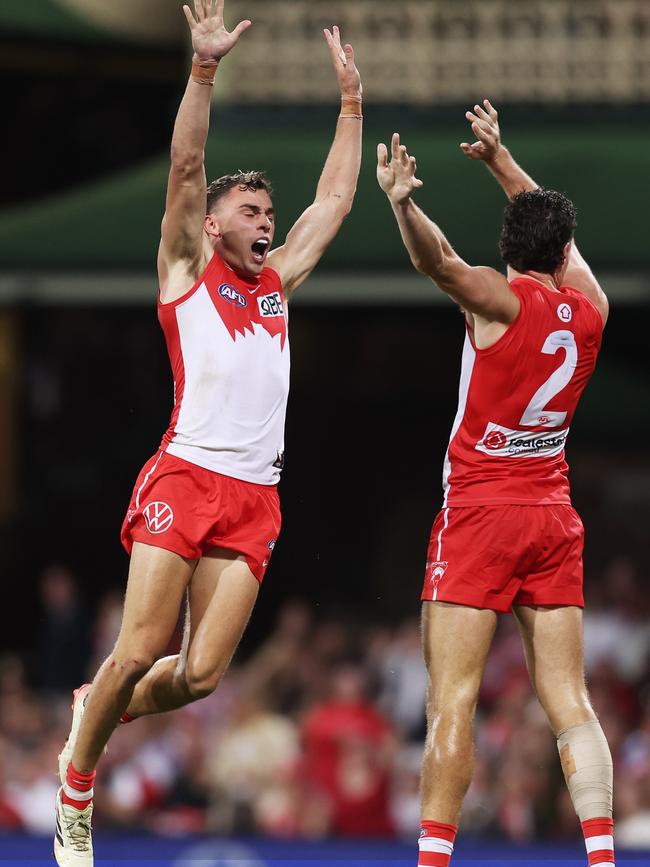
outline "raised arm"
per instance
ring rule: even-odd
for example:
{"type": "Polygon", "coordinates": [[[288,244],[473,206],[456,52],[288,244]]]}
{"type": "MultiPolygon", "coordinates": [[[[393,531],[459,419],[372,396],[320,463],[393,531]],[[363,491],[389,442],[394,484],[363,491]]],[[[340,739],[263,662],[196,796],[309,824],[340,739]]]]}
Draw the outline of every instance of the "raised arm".
{"type": "Polygon", "coordinates": [[[289,232],[284,245],[269,253],[268,262],[280,275],[286,297],[290,296],[310,274],[338,232],[353,203],[361,162],[362,128],[362,88],[360,76],[355,64],[354,52],[351,44],[341,45],[339,30],[335,25],[332,32],[326,29],[324,33],[330,50],[341,94],[341,111],[337,124],[334,140],[319,180],[314,201],[300,217],[289,232]]]}
{"type": "Polygon", "coordinates": [[[502,274],[489,267],[472,267],[462,260],[454,250],[438,226],[430,220],[412,199],[413,192],[424,185],[416,176],[416,159],[408,154],[406,147],[400,144],[399,134],[395,133],[392,139],[390,163],[386,144],[379,144],[377,174],[379,185],[387,195],[394,213],[405,245],[415,268],[420,272],[427,275],[465,310],[490,322],[512,323],[519,312],[519,301],[502,274]]]}
{"type": "MultiPolygon", "coordinates": [[[[536,190],[539,185],[518,165],[508,150],[501,142],[498,113],[486,98],[482,107],[476,103],[473,111],[466,111],[466,117],[477,140],[472,144],[466,142],[460,143],[460,148],[469,158],[483,162],[500,185],[508,198],[512,198],[519,192],[536,190]]],[[[580,253],[574,239],[571,245],[567,267],[564,277],[565,284],[585,294],[599,311],[604,324],[607,320],[609,306],[606,296],[591,269],[580,253]]],[[[513,276],[517,273],[509,269],[509,276],[513,276]]]]}
{"type": "Polygon", "coordinates": [[[175,122],[171,146],[171,165],[168,182],[165,214],[162,222],[158,264],[161,298],[165,303],[183,295],[203,271],[213,252],[204,230],[206,207],[206,178],[204,164],[204,151],[208,133],[213,82],[219,62],[232,48],[251,23],[248,19],[242,22],[230,33],[225,29],[223,20],[224,0],[194,0],[194,15],[188,6],[182,6],[191,32],[193,54],[192,71],[175,122]]]}

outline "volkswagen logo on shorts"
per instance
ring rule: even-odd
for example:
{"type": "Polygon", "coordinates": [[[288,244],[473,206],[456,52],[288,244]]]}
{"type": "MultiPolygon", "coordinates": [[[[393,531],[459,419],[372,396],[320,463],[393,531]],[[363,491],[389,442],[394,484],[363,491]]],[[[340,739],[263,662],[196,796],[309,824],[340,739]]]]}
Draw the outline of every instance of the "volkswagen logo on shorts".
{"type": "Polygon", "coordinates": [[[218,290],[220,296],[230,303],[240,308],[243,308],[247,306],[247,300],[233,285],[226,283],[219,285],[218,290]]]}
{"type": "Polygon", "coordinates": [[[173,522],[173,512],[170,506],[163,502],[157,501],[147,505],[143,510],[143,514],[148,531],[153,534],[159,534],[164,532],[170,528],[173,522]]]}
{"type": "Polygon", "coordinates": [[[558,306],[557,311],[558,318],[563,322],[567,323],[572,320],[573,313],[572,309],[569,304],[563,303],[558,306]]]}

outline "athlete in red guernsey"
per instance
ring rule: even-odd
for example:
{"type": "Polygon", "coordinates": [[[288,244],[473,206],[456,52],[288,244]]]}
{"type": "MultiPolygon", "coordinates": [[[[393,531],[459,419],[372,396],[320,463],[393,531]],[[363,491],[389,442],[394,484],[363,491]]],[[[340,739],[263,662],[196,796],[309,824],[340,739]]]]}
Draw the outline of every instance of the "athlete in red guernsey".
{"type": "Polygon", "coordinates": [[[509,196],[499,245],[508,276],[488,267],[471,267],[459,257],[441,231],[415,204],[411,195],[423,184],[416,176],[416,164],[395,133],[390,163],[385,145],[378,147],[378,180],[389,199],[412,262],[463,308],[466,326],[457,410],[443,469],[444,504],[432,527],[423,591],[423,644],[429,676],[428,727],[422,773],[422,822],[418,863],[424,867],[447,867],[451,858],[463,799],[473,772],[472,723],[487,654],[494,634],[498,612],[513,612],[518,620],[533,685],[554,731],[569,792],[583,828],[589,864],[614,864],[612,809],[612,759],[585,687],[582,639],[583,526],[571,503],[564,449],[577,403],[595,367],[609,305],[573,240],[576,223],[574,205],[563,194],[538,188],[501,144],[496,111],[487,100],[466,114],[477,141],[460,145],[467,157],[484,162],[509,196]]]}
{"type": "Polygon", "coordinates": [[[90,825],[96,764],[115,726],[145,715],[173,710],[210,694],[220,681],[247,623],[278,536],[281,524],[277,485],[283,463],[285,414],[289,384],[288,300],[313,270],[352,206],[361,161],[362,89],[351,45],[341,45],[338,28],[324,31],[341,93],[341,109],[334,140],[317,187],[315,199],[292,228],[283,245],[273,250],[275,215],[269,181],[262,172],[252,171],[223,176],[207,185],[204,164],[213,83],[218,66],[252,22],[243,20],[231,33],[223,25],[223,0],[195,0],[193,11],[183,6],[194,48],[192,71],[175,123],[171,149],[171,164],[158,260],[159,287],[158,314],[168,347],[174,380],[174,406],[170,425],[158,450],[140,471],[122,529],[122,540],[131,557],[122,626],[116,645],[91,684],[83,687],[74,695],[72,731],[59,759],[61,783],[56,802],[55,856],[59,864],[92,867],[93,857],[90,825]],[[182,653],[163,657],[187,595],[187,611],[182,653]]]}

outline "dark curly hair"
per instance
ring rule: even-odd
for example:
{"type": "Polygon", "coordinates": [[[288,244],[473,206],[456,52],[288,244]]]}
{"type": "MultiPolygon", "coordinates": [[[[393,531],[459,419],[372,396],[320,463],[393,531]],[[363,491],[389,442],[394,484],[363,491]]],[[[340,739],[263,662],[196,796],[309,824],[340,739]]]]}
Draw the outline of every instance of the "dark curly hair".
{"type": "Polygon", "coordinates": [[[236,187],[243,191],[247,189],[252,191],[262,189],[271,195],[273,191],[271,183],[264,171],[252,171],[244,172],[240,170],[233,174],[223,176],[211,182],[207,189],[207,213],[211,213],[216,203],[220,199],[232,189],[236,187]]]}
{"type": "Polygon", "coordinates": [[[499,247],[502,259],[505,263],[520,272],[532,270],[547,274],[554,274],[563,262],[563,249],[573,236],[577,225],[575,207],[569,199],[560,192],[539,188],[532,191],[521,192],[511,199],[505,209],[499,247]]]}

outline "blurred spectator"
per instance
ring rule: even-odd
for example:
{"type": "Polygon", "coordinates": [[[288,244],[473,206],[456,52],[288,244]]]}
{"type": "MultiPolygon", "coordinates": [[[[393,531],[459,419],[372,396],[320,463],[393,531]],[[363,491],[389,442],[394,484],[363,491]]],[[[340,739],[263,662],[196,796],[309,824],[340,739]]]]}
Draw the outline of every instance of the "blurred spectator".
{"type": "Polygon", "coordinates": [[[413,838],[413,829],[419,827],[420,819],[420,775],[422,756],[422,744],[411,744],[403,746],[396,753],[392,771],[390,810],[392,823],[397,835],[407,838],[413,838]]]}
{"type": "Polygon", "coordinates": [[[364,678],[362,668],[346,665],[335,670],[332,679],[332,696],[316,706],[305,717],[302,727],[305,747],[304,774],[306,781],[318,790],[329,795],[332,803],[332,829],[335,834],[346,836],[389,836],[393,831],[389,802],[390,766],[394,749],[393,727],[377,711],[364,695],[364,678]]]}
{"type": "Polygon", "coordinates": [[[618,822],[616,834],[618,846],[631,849],[650,849],[650,787],[647,781],[642,785],[636,785],[638,791],[637,800],[637,809],[630,815],[618,822]]]}
{"type": "Polygon", "coordinates": [[[587,607],[584,620],[585,638],[585,663],[588,674],[597,669],[601,663],[606,663],[622,681],[632,684],[637,683],[647,669],[650,656],[650,620],[648,607],[647,590],[642,587],[634,564],[629,558],[620,556],[613,559],[606,568],[600,593],[590,595],[597,597],[587,607]]]}
{"type": "Polygon", "coordinates": [[[394,636],[382,650],[380,666],[381,692],[379,704],[386,714],[390,716],[403,736],[408,740],[423,738],[426,726],[425,713],[425,701],[427,685],[427,674],[423,659],[419,620],[413,620],[404,624],[396,630],[394,636]]]}
{"type": "Polygon", "coordinates": [[[120,630],[123,610],[123,592],[115,589],[109,591],[102,597],[91,633],[91,652],[87,667],[85,681],[91,680],[98,669],[111,652],[114,646],[120,630]]]}
{"type": "MultiPolygon", "coordinates": [[[[227,807],[231,814],[223,824],[235,832],[249,833],[255,829],[259,798],[271,788],[281,790],[283,780],[289,776],[299,757],[299,737],[296,725],[288,718],[269,710],[253,695],[245,694],[240,696],[229,721],[209,758],[208,781],[217,802],[227,807]]],[[[267,810],[265,821],[270,824],[278,823],[280,831],[282,825],[281,810],[276,817],[269,817],[267,810]]]]}
{"type": "Polygon", "coordinates": [[[60,565],[52,565],[43,572],[39,584],[42,614],[37,627],[36,666],[35,675],[38,685],[46,692],[61,694],[70,691],[84,682],[89,648],[85,614],[79,597],[76,580],[70,570],[60,565]]]}

